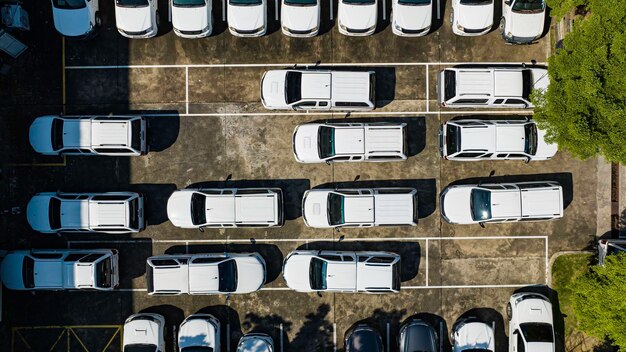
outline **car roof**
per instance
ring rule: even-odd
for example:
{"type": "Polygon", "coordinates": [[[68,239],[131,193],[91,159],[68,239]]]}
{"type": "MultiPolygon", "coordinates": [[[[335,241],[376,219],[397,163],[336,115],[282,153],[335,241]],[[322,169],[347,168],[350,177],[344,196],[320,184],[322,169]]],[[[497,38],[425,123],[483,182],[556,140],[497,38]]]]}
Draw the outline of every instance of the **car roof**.
{"type": "Polygon", "coordinates": [[[275,193],[264,193],[260,194],[237,195],[235,198],[236,220],[238,222],[274,222],[278,217],[277,199],[278,195],[275,193]]]}
{"type": "Polygon", "coordinates": [[[344,219],[346,223],[374,223],[375,218],[374,217],[375,210],[374,209],[374,197],[369,195],[344,195],[344,219]]]}
{"type": "Polygon", "coordinates": [[[152,268],[153,272],[152,276],[154,292],[165,291],[178,291],[182,293],[189,293],[188,265],[179,265],[177,266],[171,266],[163,267],[157,266],[152,268]]]}
{"type": "Polygon", "coordinates": [[[365,131],[365,150],[366,154],[385,152],[402,152],[404,148],[404,142],[403,127],[399,126],[366,126],[365,131]]]}
{"type": "Polygon", "coordinates": [[[518,189],[508,190],[491,190],[491,212],[493,218],[516,218],[521,216],[521,208],[520,193],[518,189]]]}
{"type": "Polygon", "coordinates": [[[374,194],[375,204],[375,220],[376,224],[408,224],[414,222],[414,195],[409,193],[401,194],[374,194]]]}
{"type": "Polygon", "coordinates": [[[389,263],[383,264],[379,263],[357,262],[357,290],[362,291],[373,288],[380,289],[388,289],[392,288],[393,278],[393,265],[389,263]]]}
{"type": "Polygon", "coordinates": [[[370,72],[356,72],[334,71],[332,73],[332,100],[344,102],[362,102],[370,100],[370,72]]]}
{"type": "Polygon", "coordinates": [[[523,88],[522,79],[522,73],[523,69],[507,68],[509,69],[481,68],[463,68],[456,69],[457,73],[456,81],[458,96],[480,96],[513,97],[521,97],[523,88]]]}
{"type": "Polygon", "coordinates": [[[89,212],[90,226],[97,227],[105,227],[116,226],[123,227],[128,225],[129,216],[128,211],[128,203],[123,201],[89,201],[89,212]]]}
{"type": "Polygon", "coordinates": [[[507,152],[520,153],[524,152],[526,139],[525,132],[525,125],[521,124],[513,124],[509,125],[495,125],[496,138],[495,152],[507,152]]]}
{"type": "Polygon", "coordinates": [[[189,293],[202,292],[218,292],[219,286],[219,278],[218,263],[208,263],[204,264],[193,264],[189,266],[189,293]]]}
{"type": "Polygon", "coordinates": [[[226,195],[206,195],[206,201],[205,205],[206,209],[206,215],[207,223],[214,223],[218,224],[225,223],[235,223],[235,197],[231,193],[226,195]]]}
{"type": "Polygon", "coordinates": [[[545,216],[562,215],[563,211],[562,188],[557,186],[540,188],[525,189],[521,191],[522,211],[523,211],[522,216],[545,216]]]}
{"type": "Polygon", "coordinates": [[[355,264],[354,262],[344,262],[325,259],[327,262],[327,275],[326,280],[328,289],[354,290],[357,286],[357,278],[355,264]]]}
{"type": "Polygon", "coordinates": [[[99,121],[97,120],[92,122],[92,144],[94,147],[105,146],[130,146],[129,136],[131,125],[130,121],[99,121]]]}
{"type": "Polygon", "coordinates": [[[301,96],[302,100],[331,100],[331,72],[304,72],[302,72],[301,85],[301,96]]]}
{"type": "Polygon", "coordinates": [[[90,205],[88,200],[67,200],[63,199],[61,202],[61,227],[67,229],[84,229],[89,227],[90,205]]]}
{"type": "Polygon", "coordinates": [[[92,141],[91,120],[85,119],[79,120],[64,120],[63,125],[63,146],[66,148],[87,148],[91,147],[92,141]]]}
{"type": "Polygon", "coordinates": [[[365,130],[361,127],[353,127],[349,128],[335,128],[334,133],[334,140],[335,154],[340,155],[364,154],[365,150],[365,130]]]}

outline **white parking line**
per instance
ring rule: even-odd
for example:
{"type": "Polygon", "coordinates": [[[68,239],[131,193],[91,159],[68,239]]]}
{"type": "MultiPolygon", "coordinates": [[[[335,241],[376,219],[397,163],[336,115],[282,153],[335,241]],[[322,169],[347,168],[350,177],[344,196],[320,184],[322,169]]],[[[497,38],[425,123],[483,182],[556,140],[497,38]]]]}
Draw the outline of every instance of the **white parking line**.
{"type": "Polygon", "coordinates": [[[284,330],[283,323],[280,323],[279,327],[280,329],[280,351],[283,352],[284,350],[284,330]]]}
{"type": "Polygon", "coordinates": [[[334,0],[331,0],[330,3],[330,21],[333,21],[334,19],[334,0]]]}
{"type": "Polygon", "coordinates": [[[430,111],[429,106],[429,65],[428,63],[425,67],[426,73],[425,85],[426,85],[425,89],[426,99],[426,111],[428,112],[430,111]]]}
{"type": "MultiPolygon", "coordinates": [[[[382,0],[383,14],[382,12],[383,21],[386,21],[386,0],[382,0]]],[[[387,350],[389,350],[388,348],[387,350]]]]}
{"type": "Polygon", "coordinates": [[[336,323],[333,323],[333,344],[334,346],[333,351],[336,352],[337,350],[337,330],[336,323]]]}
{"type": "Polygon", "coordinates": [[[546,235],[545,240],[545,257],[546,261],[545,266],[545,284],[548,285],[549,283],[549,274],[550,270],[549,265],[549,249],[548,238],[546,235]]]}
{"type": "Polygon", "coordinates": [[[186,67],[185,70],[185,98],[186,114],[190,113],[189,112],[189,67],[186,67]]]}
{"type": "Polygon", "coordinates": [[[390,351],[390,324],[388,321],[386,324],[386,351],[390,351]]]}
{"type": "Polygon", "coordinates": [[[226,22],[226,0],[222,0],[222,21],[225,22],[226,22]]]}
{"type": "Polygon", "coordinates": [[[440,0],[437,0],[437,19],[440,20],[441,18],[441,7],[440,0]]]}
{"type": "MultiPolygon", "coordinates": [[[[466,115],[470,114],[479,115],[488,115],[492,114],[499,115],[532,115],[533,110],[497,110],[457,110],[435,111],[422,111],[418,110],[412,111],[371,111],[351,112],[350,116],[394,116],[417,115],[430,115],[434,114],[451,115],[466,115]]],[[[247,117],[282,116],[330,116],[340,118],[345,116],[345,113],[329,112],[303,112],[291,111],[282,113],[274,112],[260,112],[244,113],[144,113],[143,116],[148,117],[247,117]]],[[[76,117],[79,115],[64,115],[67,117],[76,117]]]]}
{"type": "Polygon", "coordinates": [[[275,20],[279,21],[279,0],[275,0],[275,20]]]}
{"type": "Polygon", "coordinates": [[[429,285],[429,239],[426,239],[425,242],[425,286],[428,287],[429,285]]]}

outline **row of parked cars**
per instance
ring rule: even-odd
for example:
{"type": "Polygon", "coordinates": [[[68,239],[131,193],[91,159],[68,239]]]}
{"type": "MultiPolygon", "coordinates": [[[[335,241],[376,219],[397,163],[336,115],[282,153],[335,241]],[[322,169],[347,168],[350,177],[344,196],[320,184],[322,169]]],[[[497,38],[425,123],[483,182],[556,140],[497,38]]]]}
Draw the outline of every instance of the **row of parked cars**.
{"type": "MultiPolygon", "coordinates": [[[[502,0],[502,12],[499,28],[506,43],[525,44],[533,42],[543,34],[546,12],[545,0],[502,0]]],[[[102,23],[98,0],[52,0],[53,16],[56,29],[61,34],[68,37],[89,38],[102,23]]],[[[115,0],[116,25],[120,34],[129,38],[149,38],[157,35],[159,24],[158,0],[115,0]]],[[[169,0],[168,5],[174,32],[184,38],[201,38],[210,36],[213,30],[212,0],[169,0]]],[[[494,0],[452,0],[451,22],[454,34],[465,36],[476,36],[488,33],[494,25],[495,11],[494,0]]],[[[393,33],[400,36],[413,37],[426,35],[431,31],[434,0],[391,0],[391,25],[393,33]]],[[[259,37],[267,33],[268,21],[267,0],[227,0],[227,19],[229,31],[238,37],[259,37]]],[[[291,37],[313,37],[319,33],[321,20],[321,0],[281,0],[281,27],[284,34],[291,37]]],[[[338,0],[337,20],[339,32],[349,36],[369,36],[377,30],[379,2],[388,0],[338,0]]]]}
{"type": "MultiPolygon", "coordinates": [[[[555,352],[555,337],[551,301],[546,297],[537,293],[517,293],[512,295],[507,306],[507,314],[509,321],[509,351],[555,352]]],[[[165,351],[165,319],[162,315],[153,313],[138,313],[129,317],[124,324],[122,345],[124,352],[156,352],[165,351]]],[[[179,352],[201,351],[206,352],[221,352],[221,322],[214,315],[198,313],[187,317],[180,325],[176,342],[179,352]]],[[[473,316],[459,318],[453,325],[450,334],[453,352],[496,352],[495,329],[495,322],[487,322],[473,316]]],[[[397,344],[397,350],[401,352],[441,352],[444,338],[442,326],[434,327],[430,323],[418,317],[412,317],[400,326],[397,344]]],[[[357,323],[345,333],[345,350],[351,352],[384,352],[386,348],[381,335],[377,329],[366,323],[357,323]]],[[[261,333],[249,333],[240,338],[235,352],[276,352],[273,339],[269,335],[261,333]]]]}

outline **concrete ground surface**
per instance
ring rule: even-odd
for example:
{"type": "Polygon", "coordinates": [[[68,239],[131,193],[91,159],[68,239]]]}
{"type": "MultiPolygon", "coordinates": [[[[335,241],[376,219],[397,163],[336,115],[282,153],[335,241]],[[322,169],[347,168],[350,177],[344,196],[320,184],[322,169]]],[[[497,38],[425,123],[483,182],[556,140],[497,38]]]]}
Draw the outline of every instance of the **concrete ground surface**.
{"type": "MultiPolygon", "coordinates": [[[[350,38],[339,35],[328,4],[323,7],[322,35],[309,39],[290,39],[282,35],[274,16],[274,1],[269,1],[270,31],[264,38],[241,39],[230,36],[221,17],[221,1],[214,1],[215,35],[202,40],[181,40],[165,25],[156,39],[130,41],[118,35],[114,25],[113,2],[101,3],[105,23],[98,37],[90,41],[63,41],[54,35],[49,9],[31,9],[33,27],[29,57],[30,71],[16,63],[14,75],[28,77],[0,82],[3,88],[14,86],[0,117],[7,127],[2,133],[3,248],[115,248],[120,251],[121,281],[117,292],[39,292],[35,294],[3,290],[2,351],[120,351],[121,325],[131,313],[149,311],[167,316],[167,351],[173,351],[177,325],[188,315],[199,311],[214,314],[222,323],[223,352],[233,351],[241,334],[253,331],[270,333],[279,351],[342,351],[344,334],[355,323],[366,320],[378,328],[390,350],[396,350],[399,325],[408,317],[421,316],[439,329],[444,349],[450,349],[449,330],[458,317],[475,315],[496,325],[497,352],[507,350],[505,305],[514,291],[546,283],[549,257],[558,251],[588,249],[594,238],[598,220],[596,190],[599,186],[596,160],[579,161],[563,151],[548,162],[488,162],[468,163],[445,161],[439,158],[437,132],[440,122],[460,116],[474,116],[485,112],[439,110],[436,103],[436,73],[443,67],[472,62],[545,62],[549,51],[549,35],[530,46],[505,46],[496,29],[482,38],[464,38],[453,35],[449,24],[450,2],[443,4],[430,34],[422,38],[400,38],[393,35],[389,26],[390,1],[374,37],[350,38]],[[377,71],[378,109],[366,114],[318,114],[266,111],[259,102],[259,80],[264,70],[296,64],[314,64],[377,71]],[[564,186],[565,218],[552,222],[467,226],[445,224],[439,216],[439,192],[451,183],[486,181],[556,180],[564,186]],[[30,230],[24,215],[26,203],[34,193],[53,190],[76,191],[136,190],[147,196],[147,230],[135,235],[42,235],[30,230]],[[341,294],[305,294],[288,291],[280,274],[283,258],[292,250],[301,249],[384,250],[401,254],[402,292],[385,295],[341,294]],[[153,297],[146,294],[145,259],[153,254],[195,252],[260,252],[268,264],[268,280],[262,291],[250,295],[153,297]],[[62,112],[69,114],[143,113],[148,117],[150,154],[140,157],[43,157],[32,152],[27,139],[28,126],[36,116],[62,112]],[[167,220],[165,205],[172,190],[187,187],[281,187],[285,196],[286,224],[280,228],[195,231],[176,228],[167,220]],[[301,218],[301,195],[310,188],[412,186],[419,191],[419,222],[416,227],[325,230],[307,228],[301,218]],[[395,163],[298,164],[292,155],[291,136],[296,125],[313,121],[403,122],[408,125],[409,160],[395,163]]],[[[160,10],[163,24],[168,15],[164,2],[160,10]]],[[[558,304],[558,293],[546,291],[558,304]]],[[[513,111],[516,116],[531,112],[513,111]]]]}

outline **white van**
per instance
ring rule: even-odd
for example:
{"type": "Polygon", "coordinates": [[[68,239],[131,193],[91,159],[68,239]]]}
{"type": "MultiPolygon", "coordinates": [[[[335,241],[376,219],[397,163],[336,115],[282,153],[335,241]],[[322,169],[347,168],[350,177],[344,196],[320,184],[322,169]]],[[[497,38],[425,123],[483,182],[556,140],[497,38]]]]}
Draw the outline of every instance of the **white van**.
{"type": "Polygon", "coordinates": [[[272,70],[265,72],[261,81],[261,101],[266,109],[287,110],[348,111],[371,110],[375,109],[375,71],[358,71],[304,70],[272,70]]]}
{"type": "Polygon", "coordinates": [[[438,101],[441,107],[458,108],[474,108],[478,107],[489,108],[533,108],[529,95],[536,89],[544,91],[548,88],[549,80],[547,69],[536,67],[528,68],[524,65],[516,67],[466,67],[450,68],[440,71],[437,84],[438,101]]]}

